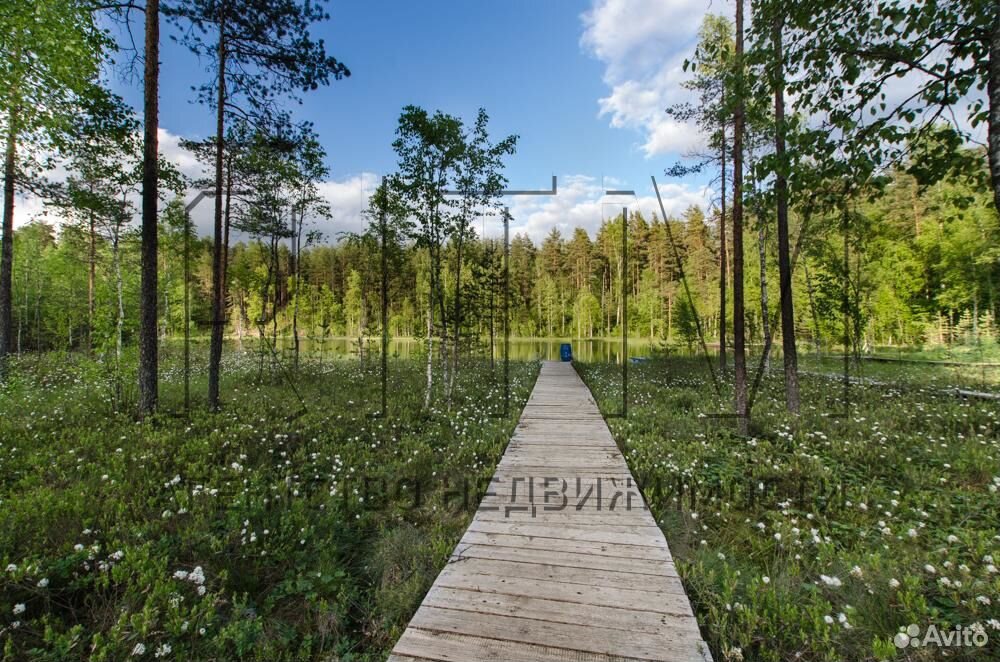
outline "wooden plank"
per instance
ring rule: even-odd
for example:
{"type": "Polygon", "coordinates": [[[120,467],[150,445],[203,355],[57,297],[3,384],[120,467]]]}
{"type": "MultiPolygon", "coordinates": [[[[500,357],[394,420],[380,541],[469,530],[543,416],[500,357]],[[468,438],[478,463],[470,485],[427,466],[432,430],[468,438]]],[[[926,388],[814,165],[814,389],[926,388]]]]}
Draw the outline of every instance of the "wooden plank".
{"type": "Polygon", "coordinates": [[[547,563],[542,563],[532,560],[502,560],[476,557],[462,554],[451,558],[446,570],[458,575],[486,575],[502,578],[536,579],[562,583],[613,588],[622,588],[636,591],[654,593],[676,593],[680,587],[677,575],[653,575],[623,572],[615,570],[600,570],[547,563]]]}
{"type": "Polygon", "coordinates": [[[411,626],[425,630],[451,633],[561,648],[591,653],[612,654],[646,660],[677,659],[683,658],[693,634],[689,631],[665,630],[642,637],[617,629],[603,627],[598,623],[556,623],[505,615],[488,614],[466,611],[455,614],[455,610],[426,605],[420,609],[411,622],[411,626]]]}
{"type": "Polygon", "coordinates": [[[489,559],[527,562],[599,570],[611,570],[630,573],[677,577],[676,570],[669,559],[643,559],[632,557],[615,557],[568,551],[559,552],[518,547],[508,547],[497,545],[466,544],[456,548],[453,558],[470,557],[489,559]]]}
{"type": "Polygon", "coordinates": [[[605,587],[596,588],[585,584],[547,579],[488,575],[463,570],[462,564],[449,564],[439,575],[435,584],[455,588],[466,588],[485,592],[536,597],[580,604],[641,610],[667,614],[692,614],[680,581],[675,579],[668,585],[669,578],[664,578],[661,590],[647,591],[627,588],[605,587]]]}
{"type": "Polygon", "coordinates": [[[537,661],[541,662],[624,661],[711,662],[665,539],[646,506],[624,459],[588,390],[569,364],[546,362],[520,420],[470,526],[394,648],[391,662],[537,661]]]}
{"type": "Polygon", "coordinates": [[[636,658],[617,656],[611,657],[599,654],[585,654],[580,651],[469,636],[427,631],[416,628],[407,628],[393,650],[394,654],[410,655],[419,659],[440,662],[636,662],[636,658]]]}
{"type": "Polygon", "coordinates": [[[463,544],[478,544],[504,546],[519,549],[526,549],[553,552],[572,552],[602,556],[656,560],[671,559],[670,551],[658,547],[638,546],[620,543],[597,543],[551,538],[528,537],[512,534],[486,534],[470,530],[466,532],[456,549],[460,549],[463,544]]]}
{"type": "Polygon", "coordinates": [[[505,533],[535,537],[592,542],[624,543],[634,545],[660,547],[664,544],[662,535],[657,528],[655,533],[645,530],[639,531],[629,526],[616,526],[608,525],[598,530],[581,526],[565,526],[553,527],[543,523],[523,522],[494,522],[479,520],[474,518],[468,530],[484,533],[505,533]]]}
{"type": "Polygon", "coordinates": [[[677,624],[686,629],[697,632],[697,623],[693,616],[670,615],[647,611],[600,606],[584,605],[536,597],[486,593],[469,589],[457,589],[435,585],[427,595],[423,604],[484,613],[515,616],[536,620],[564,623],[598,623],[605,627],[623,630],[634,633],[656,633],[673,624],[677,624]]]}
{"type": "Polygon", "coordinates": [[[607,526],[607,525],[656,528],[655,522],[644,516],[645,512],[637,509],[626,511],[620,509],[612,512],[591,510],[580,512],[569,507],[559,510],[545,510],[543,505],[536,504],[532,510],[513,510],[529,504],[525,501],[513,503],[505,501],[483,502],[475,517],[479,520],[501,522],[507,521],[522,522],[535,522],[550,525],[572,524],[574,526],[607,526]],[[493,506],[496,510],[485,510],[493,506]]]}

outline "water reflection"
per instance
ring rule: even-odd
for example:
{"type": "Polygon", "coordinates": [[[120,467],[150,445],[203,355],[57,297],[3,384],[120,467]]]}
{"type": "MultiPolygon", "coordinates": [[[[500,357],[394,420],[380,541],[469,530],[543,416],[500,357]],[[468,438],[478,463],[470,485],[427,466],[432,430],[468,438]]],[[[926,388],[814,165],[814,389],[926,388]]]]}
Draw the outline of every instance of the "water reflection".
{"type": "MultiPolygon", "coordinates": [[[[623,350],[621,339],[575,339],[518,338],[510,340],[510,360],[560,360],[560,345],[568,341],[572,346],[574,359],[587,362],[621,362],[623,350]]],[[[363,351],[377,356],[381,347],[381,338],[371,338],[361,342],[356,338],[335,337],[326,339],[304,338],[300,340],[300,351],[311,356],[331,359],[351,357],[358,357],[363,351]]],[[[425,348],[424,340],[410,338],[390,339],[388,355],[395,358],[413,358],[423,355],[425,348]]],[[[660,347],[660,343],[646,339],[633,338],[628,341],[628,354],[629,358],[648,357],[660,347]]],[[[248,338],[230,341],[234,351],[254,353],[260,351],[261,346],[258,338],[248,338]]],[[[279,336],[276,349],[279,355],[289,358],[294,350],[293,339],[279,336]]],[[[485,357],[489,355],[489,343],[482,343],[477,346],[464,348],[465,353],[485,357]]],[[[494,355],[500,360],[503,356],[503,340],[498,340],[494,355]]]]}

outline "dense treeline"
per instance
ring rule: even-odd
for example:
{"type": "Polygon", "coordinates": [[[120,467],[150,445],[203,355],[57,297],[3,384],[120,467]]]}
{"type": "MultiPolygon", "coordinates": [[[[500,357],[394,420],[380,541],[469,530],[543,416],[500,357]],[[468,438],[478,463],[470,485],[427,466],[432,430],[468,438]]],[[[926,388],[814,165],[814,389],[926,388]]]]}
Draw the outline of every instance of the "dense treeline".
{"type": "MultiPolygon", "coordinates": [[[[796,326],[801,339],[833,347],[843,343],[844,303],[849,303],[852,335],[857,322],[863,346],[967,343],[997,339],[1000,225],[988,191],[951,177],[921,191],[913,176],[898,171],[880,196],[857,206],[851,217],[848,258],[858,286],[855,291],[843,289],[844,221],[833,213],[814,220],[795,275],[796,326]]],[[[297,261],[288,241],[277,246],[276,273],[269,275],[270,246],[262,241],[235,244],[229,252],[228,336],[290,335],[296,303],[302,338],[378,336],[381,332],[381,265],[378,245],[360,238],[305,247],[297,261]]],[[[95,293],[88,278],[91,237],[87,228],[68,224],[60,229],[38,222],[18,229],[15,260],[15,322],[17,350],[113,348],[117,345],[118,299],[111,237],[97,232],[95,293]]],[[[619,335],[622,319],[621,216],[605,221],[593,237],[580,227],[565,236],[555,229],[538,245],[522,234],[510,242],[510,288],[511,334],[516,336],[601,337],[619,335]]],[[[719,216],[693,208],[667,225],[656,215],[630,214],[627,285],[631,334],[688,346],[697,343],[697,329],[683,289],[671,237],[676,244],[707,342],[714,345],[719,323],[719,216]]],[[[467,245],[462,260],[463,336],[481,339],[502,335],[502,243],[477,237],[467,245]]],[[[389,331],[392,336],[422,337],[425,329],[428,253],[410,242],[389,274],[389,331]]],[[[185,326],[183,211],[169,206],[161,230],[159,310],[161,337],[181,337],[185,326]]],[[[772,317],[776,311],[777,258],[774,239],[764,239],[766,278],[761,279],[759,250],[746,253],[747,327],[751,344],[763,342],[762,290],[772,317]]],[[[207,335],[211,325],[211,241],[190,236],[190,314],[192,334],[207,335]]],[[[121,241],[125,344],[135,335],[134,303],[138,290],[138,236],[126,231],[121,241]]],[[[442,259],[446,276],[458,269],[454,246],[449,244],[442,259]]],[[[444,277],[447,310],[453,310],[453,278],[444,277]]],[[[747,228],[746,245],[758,245],[759,230],[747,228]]]]}

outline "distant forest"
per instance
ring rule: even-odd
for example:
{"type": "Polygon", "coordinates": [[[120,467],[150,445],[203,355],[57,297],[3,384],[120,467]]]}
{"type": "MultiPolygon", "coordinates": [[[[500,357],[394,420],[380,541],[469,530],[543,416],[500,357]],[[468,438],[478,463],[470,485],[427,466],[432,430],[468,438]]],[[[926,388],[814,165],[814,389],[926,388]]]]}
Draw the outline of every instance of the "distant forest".
{"type": "MultiPolygon", "coordinates": [[[[989,189],[966,178],[947,178],[922,189],[908,173],[897,170],[875,199],[859,202],[846,220],[841,211],[811,218],[793,279],[798,343],[833,348],[844,342],[844,322],[857,349],[888,345],[943,345],[997,340],[1000,229],[989,189]]],[[[720,299],[718,213],[691,207],[678,219],[630,213],[628,271],[623,274],[621,216],[606,220],[593,238],[580,228],[565,234],[554,228],[539,246],[522,234],[510,241],[510,316],[512,336],[609,337],[622,334],[622,278],[628,289],[630,335],[689,347],[697,342],[696,313],[707,343],[717,343],[720,299]],[[694,302],[693,311],[683,287],[682,271],[694,302]]],[[[111,348],[136,334],[139,277],[139,235],[134,230],[110,235],[97,226],[70,223],[60,228],[39,221],[17,229],[14,288],[15,350],[111,348]]],[[[315,242],[295,251],[291,241],[282,241],[273,252],[267,240],[236,244],[228,250],[228,336],[290,335],[294,317],[301,337],[370,336],[381,334],[381,255],[377,241],[368,235],[347,238],[334,244],[315,242]]],[[[502,335],[502,243],[478,237],[464,245],[461,280],[463,337],[502,335]]],[[[752,210],[744,238],[748,341],[760,344],[768,333],[779,334],[776,240],[752,210]]],[[[392,336],[425,337],[428,270],[427,251],[406,242],[392,254],[389,266],[389,331],[392,336]]],[[[175,203],[162,216],[159,291],[161,336],[181,337],[185,324],[184,211],[175,203]]],[[[188,313],[193,335],[208,334],[211,318],[212,242],[189,235],[188,313]]],[[[448,324],[453,324],[457,260],[453,243],[446,245],[442,265],[448,324]]],[[[793,247],[803,219],[792,214],[793,247]]]]}

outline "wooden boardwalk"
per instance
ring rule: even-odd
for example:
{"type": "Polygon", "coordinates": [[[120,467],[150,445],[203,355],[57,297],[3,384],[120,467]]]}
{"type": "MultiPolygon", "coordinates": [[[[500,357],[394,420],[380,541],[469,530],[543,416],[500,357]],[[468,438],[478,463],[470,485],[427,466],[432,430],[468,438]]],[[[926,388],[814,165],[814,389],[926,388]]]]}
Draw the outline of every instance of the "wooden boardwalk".
{"type": "Polygon", "coordinates": [[[665,538],[644,505],[624,459],[586,386],[569,363],[546,362],[488,491],[466,533],[391,653],[390,662],[448,661],[453,662],[536,662],[657,660],[675,662],[702,662],[711,660],[670,555],[665,538]]]}

